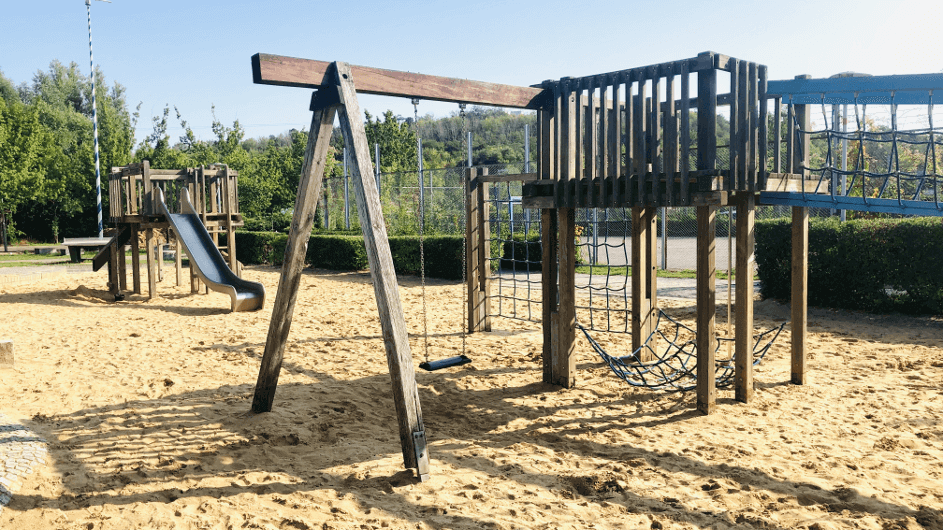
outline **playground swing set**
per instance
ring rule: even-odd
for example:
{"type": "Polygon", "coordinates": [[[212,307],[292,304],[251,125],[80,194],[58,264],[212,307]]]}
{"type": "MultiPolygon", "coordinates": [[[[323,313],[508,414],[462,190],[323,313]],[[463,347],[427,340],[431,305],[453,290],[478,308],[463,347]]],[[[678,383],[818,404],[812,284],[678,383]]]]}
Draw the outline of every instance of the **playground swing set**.
{"type": "MultiPolygon", "coordinates": [[[[866,77],[769,82],[765,66],[708,51],[693,58],[579,78],[564,78],[527,88],[263,54],[252,56],[254,83],[314,89],[312,122],[281,276],[252,406],[254,412],[271,411],[301,276],[304,256],[321,187],[329,142],[336,115],[350,153],[354,187],[391,377],[404,464],[425,481],[430,473],[427,441],[407,334],[378,193],[372,181],[371,160],[356,92],[372,94],[537,110],[539,149],[537,173],[493,176],[470,168],[466,182],[466,300],[468,332],[490,331],[488,182],[524,181],[523,206],[541,210],[543,381],[568,388],[576,384],[575,208],[632,208],[632,358],[608,357],[629,371],[660,362],[651,341],[660,334],[656,289],[656,208],[694,206],[697,218],[697,300],[694,339],[681,347],[697,366],[646,371],[658,383],[674,383],[673,374],[686,369],[696,392],[697,410],[706,415],[715,411],[718,363],[715,357],[715,229],[717,208],[736,208],[736,271],[753,271],[755,206],[759,203],[792,206],[792,256],[791,383],[806,383],[808,212],[809,206],[943,216],[938,194],[937,140],[932,122],[934,90],[943,89],[943,75],[866,77]],[[837,169],[830,154],[824,168],[810,168],[810,142],[812,105],[865,103],[891,104],[895,118],[897,103],[929,104],[930,127],[920,133],[929,153],[921,176],[892,167],[885,173],[837,169]],[[730,117],[728,147],[718,147],[717,118],[720,107],[730,117]],[[718,149],[729,149],[729,166],[718,164],[718,149]],[[718,93],[719,79],[729,80],[729,91],[718,93]],[[696,119],[696,139],[691,139],[690,119],[696,119]]],[[[753,364],[769,347],[768,333],[753,335],[753,282],[736,281],[734,356],[724,378],[732,380],[737,401],[749,403],[754,395],[753,364]]],[[[458,364],[453,358],[429,368],[458,364]]]]}

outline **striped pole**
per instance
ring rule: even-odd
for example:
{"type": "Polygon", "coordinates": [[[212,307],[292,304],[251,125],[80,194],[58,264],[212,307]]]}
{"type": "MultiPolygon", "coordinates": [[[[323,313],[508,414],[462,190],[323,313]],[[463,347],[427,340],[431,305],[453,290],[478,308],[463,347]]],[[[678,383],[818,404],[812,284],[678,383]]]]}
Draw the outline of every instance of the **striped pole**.
{"type": "Polygon", "coordinates": [[[95,175],[97,210],[98,234],[98,238],[103,238],[103,220],[100,169],[99,143],[97,116],[96,86],[94,64],[92,46],[92,36],[91,17],[90,10],[91,0],[86,0],[88,19],[89,41],[91,75],[92,97],[92,110],[94,145],[94,153],[95,175]]]}

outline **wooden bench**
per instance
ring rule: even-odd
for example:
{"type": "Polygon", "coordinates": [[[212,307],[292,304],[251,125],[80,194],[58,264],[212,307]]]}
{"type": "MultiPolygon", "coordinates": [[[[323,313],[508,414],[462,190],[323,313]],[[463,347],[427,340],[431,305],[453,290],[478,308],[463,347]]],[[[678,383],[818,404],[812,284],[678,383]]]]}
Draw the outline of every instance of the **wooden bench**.
{"type": "Polygon", "coordinates": [[[76,263],[82,262],[81,252],[83,248],[93,248],[99,251],[109,244],[112,238],[65,238],[63,243],[68,249],[71,262],[76,263]]]}

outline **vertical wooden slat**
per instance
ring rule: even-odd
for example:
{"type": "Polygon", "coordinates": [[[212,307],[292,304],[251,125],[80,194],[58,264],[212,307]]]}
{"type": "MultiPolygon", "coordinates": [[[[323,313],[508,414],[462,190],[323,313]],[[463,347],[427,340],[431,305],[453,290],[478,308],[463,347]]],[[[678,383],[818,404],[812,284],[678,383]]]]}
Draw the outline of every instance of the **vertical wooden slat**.
{"type": "Polygon", "coordinates": [[[666,79],[666,101],[664,113],[665,119],[664,146],[663,150],[664,156],[663,164],[666,184],[666,206],[676,206],[674,183],[677,168],[678,142],[677,127],[677,118],[675,98],[675,71],[672,69],[667,72],[666,79]]]}
{"type": "Polygon", "coordinates": [[[647,88],[647,78],[640,69],[637,80],[638,90],[635,103],[635,124],[633,133],[635,142],[634,157],[634,170],[638,178],[637,187],[637,197],[633,204],[640,205],[645,205],[645,187],[648,161],[647,160],[646,124],[647,88]]]}
{"type": "Polygon", "coordinates": [[[540,179],[547,181],[555,179],[556,148],[555,139],[554,137],[556,121],[553,111],[544,110],[539,112],[539,129],[538,134],[540,151],[538,155],[540,179]]]}
{"type": "Polygon", "coordinates": [[[596,196],[593,184],[596,173],[597,142],[598,132],[596,127],[597,99],[595,95],[596,91],[594,78],[590,77],[586,80],[587,88],[585,110],[583,122],[584,131],[583,144],[584,169],[581,173],[587,184],[586,192],[580,205],[584,207],[594,207],[596,196]]]}
{"type": "Polygon", "coordinates": [[[740,172],[740,161],[742,156],[741,145],[741,123],[741,115],[743,100],[743,95],[741,91],[739,59],[731,58],[730,63],[730,129],[729,152],[729,174],[725,183],[725,189],[730,190],[737,189],[740,172]]]}
{"type": "Polygon", "coordinates": [[[625,155],[624,168],[624,174],[619,189],[620,196],[619,201],[619,205],[631,206],[633,191],[631,187],[631,175],[636,174],[634,157],[635,155],[635,140],[634,132],[635,122],[634,118],[635,112],[633,90],[635,75],[633,72],[627,72],[624,77],[625,83],[625,105],[623,122],[624,128],[623,143],[625,155]]]}
{"type": "Polygon", "coordinates": [[[786,173],[795,174],[795,147],[796,133],[794,113],[796,108],[791,102],[791,95],[787,108],[787,112],[785,132],[786,136],[786,173]]]}
{"type": "Polygon", "coordinates": [[[597,176],[596,180],[598,188],[598,199],[594,206],[598,208],[607,206],[609,194],[607,188],[611,163],[611,153],[614,146],[610,145],[612,113],[609,109],[610,103],[615,107],[618,103],[609,101],[609,76],[603,76],[600,86],[599,127],[597,176]]]}
{"type": "MultiPolygon", "coordinates": [[[[710,414],[716,406],[715,358],[715,294],[716,285],[715,250],[716,220],[714,206],[697,206],[696,281],[697,302],[696,317],[696,335],[697,357],[696,380],[697,410],[703,414],[710,414]]],[[[703,92],[699,91],[699,101],[703,92]]]]}
{"type": "Polygon", "coordinates": [[[809,209],[805,207],[792,207],[792,214],[791,307],[791,383],[799,385],[806,384],[806,362],[807,316],[808,266],[808,243],[809,209]]]}
{"type": "Polygon", "coordinates": [[[743,193],[737,193],[736,246],[736,314],[735,337],[735,399],[748,404],[753,396],[754,387],[753,376],[753,298],[754,294],[753,273],[755,258],[755,194],[751,192],[743,193]]]}
{"type": "Polygon", "coordinates": [[[559,208],[558,213],[558,223],[559,239],[558,243],[559,281],[559,306],[556,317],[556,348],[553,361],[553,384],[569,388],[575,385],[575,326],[576,322],[575,301],[575,208],[559,208]]]}
{"type": "Polygon", "coordinates": [[[222,178],[223,188],[222,192],[223,210],[225,217],[224,221],[226,232],[226,243],[228,262],[229,266],[233,273],[238,274],[237,259],[235,248],[235,231],[233,227],[233,219],[236,209],[233,200],[234,199],[232,185],[234,178],[231,177],[229,167],[225,166],[222,178]]]}
{"type": "Polygon", "coordinates": [[[565,94],[566,111],[564,115],[565,121],[564,138],[565,154],[565,168],[564,175],[565,179],[563,203],[568,207],[573,207],[575,197],[572,184],[577,177],[577,155],[578,137],[577,104],[576,91],[573,87],[575,81],[567,80],[565,84],[566,89],[565,94]]]}
{"type": "MultiPolygon", "coordinates": [[[[125,245],[115,245],[116,247],[118,264],[117,271],[118,272],[119,292],[127,291],[127,271],[126,260],[125,245]]],[[[124,228],[124,230],[129,230],[129,228],[124,228]]]]}
{"type": "Polygon", "coordinates": [[[698,95],[697,99],[698,107],[698,125],[697,170],[711,170],[716,169],[717,146],[716,131],[717,85],[717,70],[712,69],[698,71],[698,95]]]}
{"type": "Polygon", "coordinates": [[[543,382],[554,384],[553,372],[555,336],[556,336],[554,315],[558,314],[557,299],[557,227],[558,217],[556,209],[541,209],[541,222],[542,262],[541,266],[543,347],[542,352],[543,374],[543,382]]]}
{"type": "Polygon", "coordinates": [[[613,109],[612,118],[609,125],[610,137],[609,156],[610,154],[608,178],[610,182],[610,186],[611,194],[607,205],[617,207],[620,205],[618,201],[619,199],[618,184],[619,176],[623,174],[622,163],[622,152],[621,148],[622,136],[622,101],[621,80],[618,78],[614,78],[612,88],[612,103],[613,109]]]}
{"type": "Polygon", "coordinates": [[[689,63],[683,62],[681,68],[681,83],[680,138],[680,162],[681,184],[680,190],[681,198],[681,204],[685,205],[690,204],[689,176],[690,162],[690,82],[689,63]]]}
{"type": "Polygon", "coordinates": [[[575,179],[574,186],[574,193],[572,205],[575,207],[579,207],[583,206],[583,196],[581,183],[584,177],[585,156],[583,142],[585,122],[585,115],[583,108],[585,101],[583,94],[583,84],[582,80],[576,80],[574,83],[574,122],[571,130],[574,135],[571,141],[573,147],[572,158],[573,156],[572,165],[574,169],[571,177],[575,179]]]}
{"type": "Polygon", "coordinates": [[[142,163],[143,200],[142,205],[142,214],[147,215],[153,214],[156,210],[153,197],[152,188],[152,183],[150,179],[150,174],[149,161],[145,159],[142,163]]]}
{"type": "Polygon", "coordinates": [[[768,160],[768,133],[769,121],[768,117],[767,82],[767,67],[759,64],[757,73],[758,77],[757,95],[759,102],[759,120],[758,127],[759,163],[758,179],[753,190],[757,191],[765,189],[769,171],[768,160]]]}
{"type": "Polygon", "coordinates": [[[747,189],[746,182],[749,178],[749,162],[753,132],[751,124],[750,103],[755,95],[750,92],[750,82],[749,65],[748,61],[740,61],[738,65],[739,71],[739,87],[740,93],[739,114],[738,118],[740,131],[739,138],[740,143],[736,187],[737,191],[747,189]]]}
{"type": "Polygon", "coordinates": [[[746,185],[746,189],[753,191],[757,190],[758,176],[758,159],[759,150],[758,140],[760,126],[758,86],[757,71],[757,64],[752,62],[748,64],[749,88],[750,99],[748,104],[750,125],[748,174],[746,185]]]}
{"type": "Polygon", "coordinates": [[[552,148],[551,158],[554,162],[551,175],[554,180],[554,205],[558,207],[562,205],[562,193],[566,165],[565,153],[567,152],[565,131],[567,126],[566,113],[566,96],[562,89],[563,81],[553,84],[554,105],[553,109],[552,148]]]}
{"type": "Polygon", "coordinates": [[[652,167],[651,176],[652,200],[651,205],[657,206],[661,204],[660,189],[660,175],[663,169],[660,167],[661,157],[661,141],[662,143],[660,122],[661,112],[661,84],[660,73],[656,67],[652,67],[651,72],[652,76],[652,90],[650,112],[650,131],[651,154],[650,158],[652,167]]]}

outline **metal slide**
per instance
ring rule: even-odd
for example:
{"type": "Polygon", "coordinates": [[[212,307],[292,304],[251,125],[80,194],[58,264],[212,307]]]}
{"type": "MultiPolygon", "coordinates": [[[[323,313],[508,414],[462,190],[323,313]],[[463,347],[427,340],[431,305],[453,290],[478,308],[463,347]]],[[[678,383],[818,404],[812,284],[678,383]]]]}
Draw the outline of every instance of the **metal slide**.
{"type": "Polygon", "coordinates": [[[258,310],[264,306],[265,290],[263,284],[244,280],[238,277],[229,267],[213,241],[192,205],[187,187],[181,189],[180,197],[181,213],[177,214],[170,213],[166,205],[163,192],[160,188],[154,187],[159,199],[160,207],[183,246],[199,277],[210,289],[230,295],[233,312],[258,310]]]}

